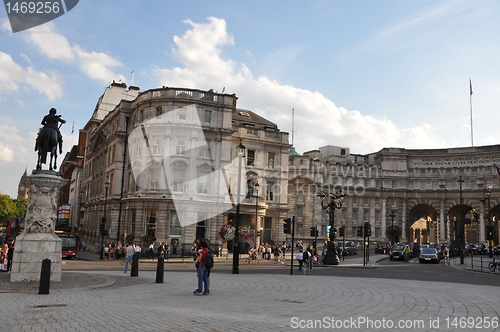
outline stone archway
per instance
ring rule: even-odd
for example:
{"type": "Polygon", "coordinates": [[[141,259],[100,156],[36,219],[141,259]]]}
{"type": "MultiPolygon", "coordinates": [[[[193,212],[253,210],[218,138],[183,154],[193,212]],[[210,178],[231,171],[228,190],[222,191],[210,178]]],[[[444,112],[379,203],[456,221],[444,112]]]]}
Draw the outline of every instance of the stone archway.
{"type": "Polygon", "coordinates": [[[420,204],[413,207],[409,212],[408,216],[409,220],[408,227],[406,230],[407,236],[409,242],[426,243],[435,243],[439,242],[439,224],[437,220],[437,212],[435,208],[427,204],[420,204]]]}

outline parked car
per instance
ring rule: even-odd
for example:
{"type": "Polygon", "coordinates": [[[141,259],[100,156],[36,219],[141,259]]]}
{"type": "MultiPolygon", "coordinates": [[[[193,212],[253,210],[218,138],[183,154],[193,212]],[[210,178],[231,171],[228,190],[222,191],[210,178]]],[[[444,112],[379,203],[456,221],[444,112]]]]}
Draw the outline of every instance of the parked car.
{"type": "Polygon", "coordinates": [[[436,248],[422,248],[420,252],[419,259],[419,263],[432,262],[439,263],[440,261],[440,257],[438,252],[436,248]]]}
{"type": "Polygon", "coordinates": [[[388,253],[390,250],[391,246],[390,242],[378,242],[375,247],[375,254],[381,254],[388,253]]]}
{"type": "Polygon", "coordinates": [[[469,255],[476,255],[478,254],[476,246],[473,244],[467,244],[466,247],[468,256],[469,255]]]}
{"type": "Polygon", "coordinates": [[[390,251],[390,260],[403,260],[407,261],[409,258],[408,254],[409,253],[405,252],[405,245],[397,244],[392,247],[390,251]]]}
{"type": "Polygon", "coordinates": [[[358,251],[358,250],[355,246],[354,242],[350,241],[337,241],[338,245],[341,250],[342,255],[357,255],[358,251]]]}

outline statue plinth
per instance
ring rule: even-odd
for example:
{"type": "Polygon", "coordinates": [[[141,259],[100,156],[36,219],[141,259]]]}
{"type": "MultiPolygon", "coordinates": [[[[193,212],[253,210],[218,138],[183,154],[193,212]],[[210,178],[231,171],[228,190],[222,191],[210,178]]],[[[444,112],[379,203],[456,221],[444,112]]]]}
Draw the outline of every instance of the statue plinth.
{"type": "Polygon", "coordinates": [[[54,233],[57,216],[57,198],[59,190],[68,180],[61,177],[55,171],[33,171],[33,173],[25,179],[29,187],[27,212],[26,212],[24,232],[16,238],[16,248],[14,252],[13,260],[10,278],[10,282],[25,282],[40,281],[40,276],[42,261],[47,258],[51,260],[51,281],[57,282],[61,282],[62,240],[58,237],[54,233]]]}

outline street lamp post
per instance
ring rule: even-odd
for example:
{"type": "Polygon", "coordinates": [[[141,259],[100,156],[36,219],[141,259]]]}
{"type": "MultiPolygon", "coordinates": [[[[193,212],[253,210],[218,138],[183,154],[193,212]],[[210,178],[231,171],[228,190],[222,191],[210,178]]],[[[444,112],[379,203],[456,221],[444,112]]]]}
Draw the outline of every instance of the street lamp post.
{"type": "Polygon", "coordinates": [[[241,142],[237,147],[239,161],[238,166],[238,178],[237,183],[238,187],[237,189],[236,214],[236,218],[235,223],[236,233],[235,237],[233,241],[233,259],[232,274],[239,274],[239,262],[240,246],[238,232],[239,234],[240,210],[241,179],[242,165],[242,160],[244,156],[245,147],[241,142]]]}
{"type": "Polygon", "coordinates": [[[260,185],[257,181],[254,185],[255,195],[255,201],[256,199],[255,206],[255,218],[256,216],[255,223],[255,244],[256,248],[259,244],[260,246],[260,240],[258,244],[257,242],[258,232],[258,203],[259,197],[258,192],[260,185]]]}
{"type": "Polygon", "coordinates": [[[105,199],[104,210],[104,215],[102,219],[100,227],[101,239],[100,258],[100,259],[104,259],[104,239],[106,227],[107,206],[107,201],[108,191],[110,187],[110,185],[109,181],[106,181],[104,185],[105,187],[105,194],[104,201],[105,199]]]}
{"type": "Polygon", "coordinates": [[[460,214],[459,229],[460,251],[460,264],[463,265],[465,259],[464,255],[465,245],[465,227],[463,218],[462,213],[462,206],[463,202],[462,191],[462,184],[464,181],[460,175],[460,179],[458,180],[459,184],[460,200],[460,214]]]}
{"type": "Polygon", "coordinates": [[[493,229],[491,221],[490,208],[490,206],[491,188],[488,187],[487,190],[486,194],[488,202],[488,215],[487,213],[488,219],[487,236],[488,246],[488,250],[489,258],[493,258],[492,246],[493,234],[493,229]]]}
{"type": "Polygon", "coordinates": [[[324,258],[323,263],[325,265],[339,265],[340,261],[337,253],[336,242],[335,244],[336,238],[335,239],[336,233],[334,216],[335,210],[342,208],[342,200],[345,196],[341,191],[336,193],[330,192],[330,202],[327,204],[325,204],[325,199],[327,195],[323,191],[318,195],[321,199],[321,207],[326,210],[329,216],[329,224],[330,228],[329,239],[327,246],[327,252],[324,258]]]}
{"type": "Polygon", "coordinates": [[[391,243],[394,244],[394,224],[396,216],[396,214],[393,210],[390,215],[391,220],[392,224],[391,235],[391,243]]]}

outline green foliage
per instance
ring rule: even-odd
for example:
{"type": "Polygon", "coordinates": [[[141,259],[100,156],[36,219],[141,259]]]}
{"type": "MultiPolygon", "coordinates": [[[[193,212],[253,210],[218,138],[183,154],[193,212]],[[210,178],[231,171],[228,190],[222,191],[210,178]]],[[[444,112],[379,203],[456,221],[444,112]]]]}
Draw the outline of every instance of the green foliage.
{"type": "Polygon", "coordinates": [[[27,206],[27,202],[28,202],[26,198],[20,197],[22,198],[15,199],[13,200],[16,207],[16,217],[24,217],[26,213],[27,206]]]}
{"type": "Polygon", "coordinates": [[[11,217],[15,217],[16,215],[17,210],[16,205],[12,199],[7,195],[0,195],[0,222],[2,225],[8,221],[11,217]]]}

